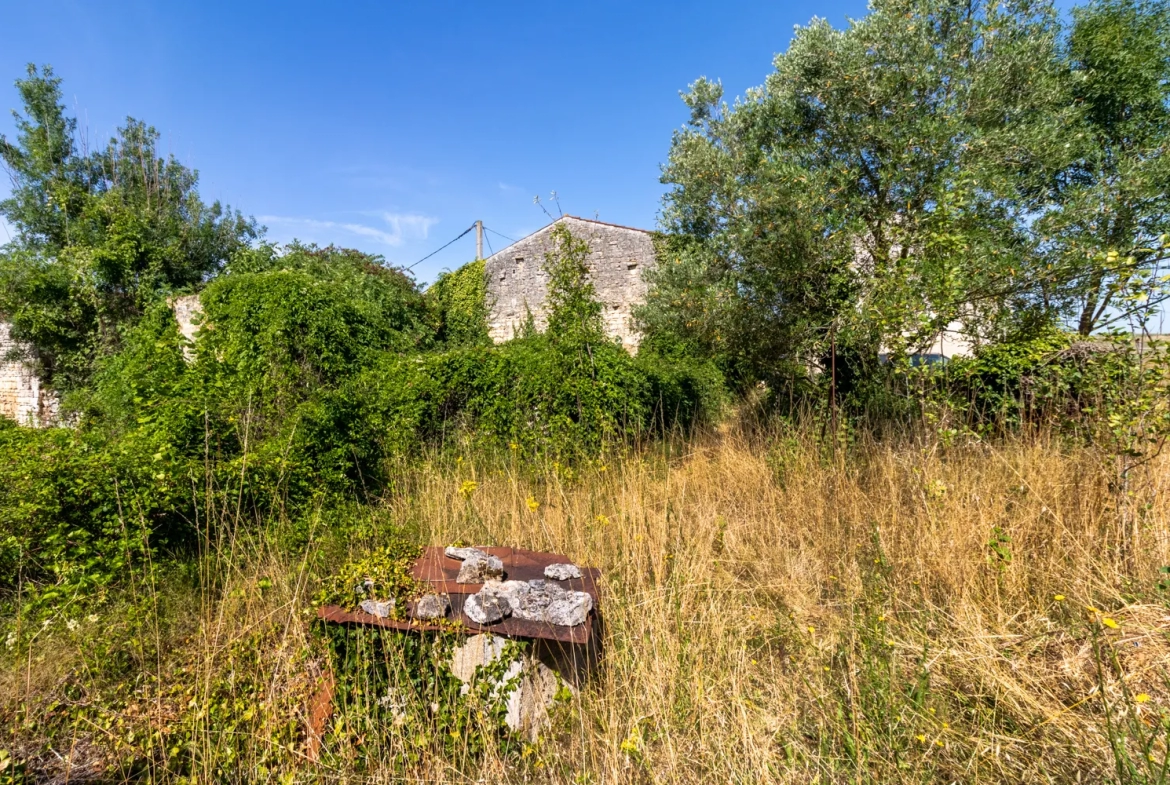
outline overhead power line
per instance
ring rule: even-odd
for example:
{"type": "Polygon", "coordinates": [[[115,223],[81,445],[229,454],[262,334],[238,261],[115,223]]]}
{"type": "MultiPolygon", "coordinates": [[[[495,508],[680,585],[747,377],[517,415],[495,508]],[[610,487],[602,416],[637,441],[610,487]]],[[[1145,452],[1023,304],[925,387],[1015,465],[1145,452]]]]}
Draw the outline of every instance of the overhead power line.
{"type": "Polygon", "coordinates": [[[508,240],[513,243],[517,242],[516,240],[494,230],[486,226],[485,225],[485,230],[493,233],[499,236],[504,239],[508,240]]]}
{"type": "Polygon", "coordinates": [[[452,240],[416,262],[405,269],[409,271],[419,264],[437,254],[457,241],[475,229],[475,224],[473,224],[452,240]]]}

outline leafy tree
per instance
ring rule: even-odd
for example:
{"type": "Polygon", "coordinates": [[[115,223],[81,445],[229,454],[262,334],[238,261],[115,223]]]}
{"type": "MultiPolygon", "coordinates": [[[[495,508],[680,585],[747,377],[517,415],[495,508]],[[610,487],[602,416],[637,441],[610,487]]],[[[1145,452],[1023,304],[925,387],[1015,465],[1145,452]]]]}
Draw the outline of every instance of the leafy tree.
{"type": "Polygon", "coordinates": [[[585,241],[573,236],[569,229],[562,224],[554,227],[550,235],[552,250],[545,254],[544,270],[548,277],[546,306],[548,313],[547,333],[554,344],[577,346],[587,349],[592,346],[607,341],[601,316],[603,308],[596,298],[596,291],[589,277],[587,261],[590,249],[585,241]]]}
{"type": "Polygon", "coordinates": [[[1166,294],[1158,275],[1167,258],[1165,233],[1170,230],[1170,13],[1167,3],[1136,0],[1098,0],[1073,10],[1073,26],[1063,48],[1067,64],[1065,97],[1073,112],[1062,132],[1052,137],[1054,166],[1034,230],[1047,271],[1045,295],[1065,313],[1079,334],[1086,335],[1130,312],[1147,316],[1166,294]]]}
{"type": "Polygon", "coordinates": [[[1037,309],[1030,292],[1009,286],[1034,259],[1026,220],[1032,205],[1021,195],[1019,175],[1037,154],[1032,143],[1059,115],[1060,68],[1055,54],[1059,28],[1053,8],[1046,2],[995,3],[988,0],[878,0],[869,15],[838,31],[820,19],[799,30],[764,85],[728,106],[718,83],[701,78],[684,97],[692,112],[688,125],[675,136],[662,180],[671,186],[662,215],[675,251],[657,275],[643,319],[650,334],[665,332],[714,352],[730,351],[741,376],[766,376],[828,360],[833,347],[864,365],[875,363],[880,350],[902,355],[925,345],[956,320],[973,334],[995,333],[1037,309]]]}
{"type": "Polygon", "coordinates": [[[217,203],[206,205],[197,194],[197,173],[158,153],[158,131],[131,118],[105,146],[93,151],[77,149],[76,120],[66,115],[61,99],[60,80],[47,65],[39,71],[30,64],[26,78],[16,81],[25,113],[14,112],[18,132],[14,141],[0,136],[0,156],[13,182],[12,196],[0,203],[0,212],[15,229],[17,237],[0,253],[0,314],[12,323],[12,337],[28,344],[45,380],[65,389],[87,381],[95,358],[118,347],[123,327],[139,318],[148,307],[173,292],[196,287],[222,269],[232,255],[260,235],[256,223],[217,203]]]}

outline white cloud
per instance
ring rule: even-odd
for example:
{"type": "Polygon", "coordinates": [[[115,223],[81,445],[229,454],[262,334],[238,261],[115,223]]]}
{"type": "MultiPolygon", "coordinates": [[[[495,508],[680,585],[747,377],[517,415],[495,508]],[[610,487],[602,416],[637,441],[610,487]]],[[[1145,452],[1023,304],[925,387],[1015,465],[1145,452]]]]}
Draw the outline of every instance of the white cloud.
{"type": "Polygon", "coordinates": [[[263,224],[287,227],[295,232],[299,230],[317,236],[326,235],[333,236],[339,232],[367,238],[391,247],[401,246],[406,240],[427,239],[430,227],[439,222],[437,218],[415,214],[402,214],[386,212],[370,213],[381,218],[386,228],[348,222],[339,222],[306,218],[268,215],[258,216],[258,220],[263,224]]]}
{"type": "Polygon", "coordinates": [[[438,218],[413,214],[401,214],[384,212],[379,215],[391,228],[394,236],[410,239],[427,239],[430,227],[438,223],[438,218]]]}

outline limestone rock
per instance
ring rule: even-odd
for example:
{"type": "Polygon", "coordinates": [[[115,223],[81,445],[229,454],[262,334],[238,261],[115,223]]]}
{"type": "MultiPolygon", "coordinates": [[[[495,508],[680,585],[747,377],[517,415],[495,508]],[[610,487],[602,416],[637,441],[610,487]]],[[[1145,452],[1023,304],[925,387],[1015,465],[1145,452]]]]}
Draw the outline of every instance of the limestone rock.
{"type": "Polygon", "coordinates": [[[504,598],[510,607],[510,614],[521,619],[545,622],[560,626],[574,626],[584,623],[589,612],[592,608],[592,597],[584,592],[567,590],[559,586],[541,579],[536,579],[528,582],[510,581],[490,585],[492,595],[504,598]]]}
{"type": "MultiPolygon", "coordinates": [[[[513,730],[525,733],[534,741],[539,731],[548,723],[548,711],[563,683],[555,672],[535,658],[520,656],[511,662],[502,677],[493,682],[493,694],[506,700],[505,722],[513,730]],[[511,682],[513,686],[506,696],[500,694],[511,682]]],[[[506,640],[486,633],[470,637],[454,651],[451,663],[451,672],[464,683],[463,694],[469,690],[477,667],[489,665],[503,656],[506,640]]]]}
{"type": "Polygon", "coordinates": [[[463,608],[464,613],[475,623],[485,625],[497,622],[510,614],[511,610],[508,599],[487,591],[492,584],[488,584],[483,590],[466,598],[463,608]]]}
{"type": "Polygon", "coordinates": [[[562,563],[563,564],[552,564],[545,567],[544,574],[546,578],[560,581],[572,579],[580,579],[582,576],[581,570],[575,565],[562,563]]]}
{"type": "Polygon", "coordinates": [[[555,625],[562,626],[576,626],[584,623],[593,605],[592,598],[588,593],[577,591],[565,591],[562,595],[552,600],[545,612],[545,620],[555,625]]]}
{"type": "Polygon", "coordinates": [[[379,601],[371,599],[367,599],[360,603],[360,610],[368,614],[381,618],[386,618],[391,615],[395,606],[395,600],[391,599],[387,601],[379,601]]]}
{"type": "Polygon", "coordinates": [[[464,605],[464,612],[478,624],[489,624],[513,614],[514,610],[521,603],[520,596],[531,588],[527,582],[513,581],[488,581],[479,592],[467,598],[464,605]],[[489,620],[481,622],[481,618],[489,620]]]}
{"type": "Polygon", "coordinates": [[[457,575],[456,582],[461,584],[470,583],[484,583],[488,581],[501,579],[504,575],[502,562],[498,557],[489,555],[479,552],[478,555],[472,555],[464,560],[457,575]]]}
{"type": "Polygon", "coordinates": [[[479,634],[468,637],[462,645],[456,647],[452,655],[451,668],[452,674],[466,684],[471,682],[477,667],[483,666],[495,661],[502,655],[507,639],[488,634],[479,634]]]}
{"type": "Polygon", "coordinates": [[[445,548],[444,552],[447,557],[462,561],[474,556],[486,556],[487,554],[480,549],[472,547],[463,547],[449,546],[445,548]]]}
{"type": "Polygon", "coordinates": [[[413,615],[416,619],[430,620],[443,618],[447,615],[450,608],[450,600],[447,595],[429,594],[419,599],[416,604],[413,615]]]}

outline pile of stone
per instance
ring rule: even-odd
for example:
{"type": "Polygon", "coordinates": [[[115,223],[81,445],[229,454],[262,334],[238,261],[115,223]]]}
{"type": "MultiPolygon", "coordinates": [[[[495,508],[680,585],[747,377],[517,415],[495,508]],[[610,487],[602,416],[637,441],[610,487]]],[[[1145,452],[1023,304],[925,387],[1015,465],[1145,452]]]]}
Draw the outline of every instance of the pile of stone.
{"type": "Polygon", "coordinates": [[[475,623],[485,625],[496,623],[510,616],[520,619],[570,627],[584,624],[593,606],[593,599],[588,593],[565,588],[551,581],[564,581],[582,578],[581,570],[573,564],[551,564],[544,569],[545,579],[535,579],[527,581],[503,580],[503,566],[500,559],[475,548],[448,547],[445,551],[446,556],[464,561],[457,578],[458,583],[484,583],[483,589],[466,599],[462,610],[475,623]]]}

